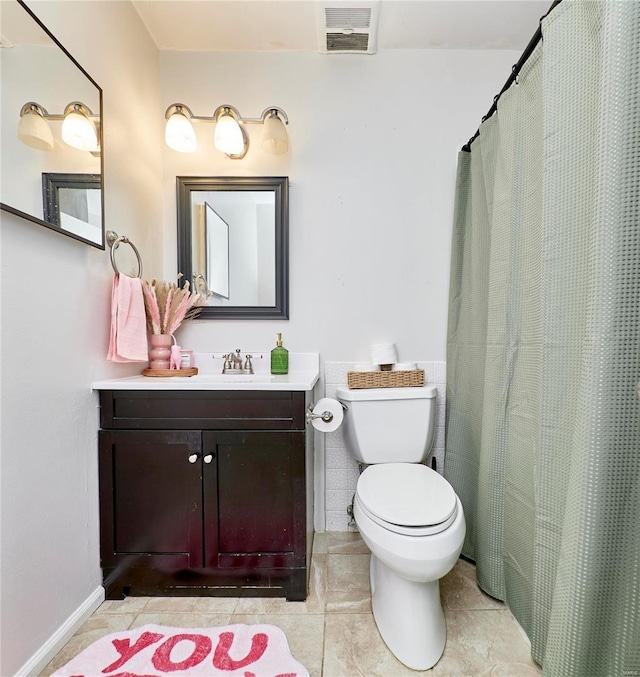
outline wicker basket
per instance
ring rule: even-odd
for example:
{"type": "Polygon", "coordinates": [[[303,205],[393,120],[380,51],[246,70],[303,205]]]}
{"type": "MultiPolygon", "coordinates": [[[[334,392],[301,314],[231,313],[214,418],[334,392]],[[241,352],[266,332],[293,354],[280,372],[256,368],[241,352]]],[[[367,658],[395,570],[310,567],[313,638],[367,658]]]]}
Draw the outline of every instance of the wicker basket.
{"type": "Polygon", "coordinates": [[[419,370],[401,371],[386,371],[364,372],[349,371],[347,375],[348,388],[355,389],[412,387],[424,385],[424,370],[418,369],[419,370]]]}

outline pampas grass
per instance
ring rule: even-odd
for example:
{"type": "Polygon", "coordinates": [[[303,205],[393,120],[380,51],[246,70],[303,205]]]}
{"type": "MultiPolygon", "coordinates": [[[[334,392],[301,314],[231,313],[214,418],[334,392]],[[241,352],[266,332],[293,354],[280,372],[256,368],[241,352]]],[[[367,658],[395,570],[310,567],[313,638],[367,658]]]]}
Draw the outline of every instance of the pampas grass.
{"type": "Polygon", "coordinates": [[[187,280],[181,288],[176,283],[168,283],[164,281],[159,282],[154,279],[150,282],[143,280],[142,285],[144,297],[147,322],[147,332],[154,334],[167,334],[171,335],[178,329],[182,322],[196,317],[207,300],[207,296],[197,292],[190,291],[190,286],[187,280]]]}

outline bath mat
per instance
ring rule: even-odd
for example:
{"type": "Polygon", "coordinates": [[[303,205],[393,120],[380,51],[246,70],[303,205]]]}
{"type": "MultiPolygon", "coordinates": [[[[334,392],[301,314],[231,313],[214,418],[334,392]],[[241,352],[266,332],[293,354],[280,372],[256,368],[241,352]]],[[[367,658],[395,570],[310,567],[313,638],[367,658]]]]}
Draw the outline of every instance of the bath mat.
{"type": "Polygon", "coordinates": [[[240,624],[211,628],[177,628],[150,624],[104,636],[85,649],[62,668],[55,672],[53,677],[205,677],[309,677],[308,671],[291,654],[285,634],[279,627],[271,625],[246,625],[240,624]]]}

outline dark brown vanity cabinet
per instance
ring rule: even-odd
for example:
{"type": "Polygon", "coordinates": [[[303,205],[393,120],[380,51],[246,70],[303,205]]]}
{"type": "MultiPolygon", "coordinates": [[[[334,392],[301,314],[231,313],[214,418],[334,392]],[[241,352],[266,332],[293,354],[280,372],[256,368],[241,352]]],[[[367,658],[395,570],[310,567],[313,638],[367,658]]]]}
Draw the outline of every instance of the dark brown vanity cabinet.
{"type": "Polygon", "coordinates": [[[305,392],[260,391],[101,391],[101,428],[99,439],[101,561],[108,600],[130,595],[196,595],[269,596],[284,595],[291,600],[305,600],[312,535],[312,448],[305,431],[305,392]]]}

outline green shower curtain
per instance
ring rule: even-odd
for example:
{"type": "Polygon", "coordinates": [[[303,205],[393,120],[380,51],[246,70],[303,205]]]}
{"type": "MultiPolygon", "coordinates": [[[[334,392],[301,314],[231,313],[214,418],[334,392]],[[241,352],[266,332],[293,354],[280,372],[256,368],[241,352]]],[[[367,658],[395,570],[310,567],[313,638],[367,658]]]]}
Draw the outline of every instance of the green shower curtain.
{"type": "Polygon", "coordinates": [[[640,398],[635,388],[640,378],[640,1],[563,0],[542,22],[543,38],[523,68],[517,81],[499,100],[497,113],[483,123],[470,152],[460,152],[452,251],[447,360],[446,475],[463,503],[468,527],[463,553],[476,561],[478,584],[489,594],[505,601],[531,640],[533,656],[547,677],[620,677],[640,674],[640,398]]]}

